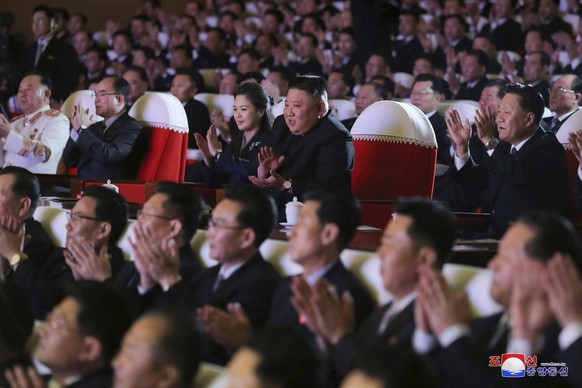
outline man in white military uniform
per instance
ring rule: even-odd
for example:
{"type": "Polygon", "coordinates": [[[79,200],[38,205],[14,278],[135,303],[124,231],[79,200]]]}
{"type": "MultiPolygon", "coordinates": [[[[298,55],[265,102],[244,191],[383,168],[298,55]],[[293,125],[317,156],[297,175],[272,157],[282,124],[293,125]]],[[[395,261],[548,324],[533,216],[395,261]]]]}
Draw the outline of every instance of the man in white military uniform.
{"type": "Polygon", "coordinates": [[[50,108],[49,104],[51,93],[51,81],[40,72],[32,72],[23,78],[20,84],[17,97],[19,106],[24,113],[10,122],[0,113],[0,140],[2,147],[0,160],[3,166],[17,166],[25,168],[34,173],[49,174],[55,174],[65,146],[69,136],[70,123],[67,117],[58,111],[50,108]]]}

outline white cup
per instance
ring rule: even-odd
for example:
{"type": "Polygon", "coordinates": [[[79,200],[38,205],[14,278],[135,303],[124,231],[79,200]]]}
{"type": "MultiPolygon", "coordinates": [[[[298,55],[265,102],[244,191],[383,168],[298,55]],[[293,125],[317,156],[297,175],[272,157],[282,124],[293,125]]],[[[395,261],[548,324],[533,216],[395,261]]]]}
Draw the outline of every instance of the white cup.
{"type": "Polygon", "coordinates": [[[287,223],[289,225],[293,225],[296,223],[299,216],[301,210],[304,205],[303,203],[298,201],[297,197],[293,197],[293,201],[289,202],[285,205],[285,211],[287,223]]]}

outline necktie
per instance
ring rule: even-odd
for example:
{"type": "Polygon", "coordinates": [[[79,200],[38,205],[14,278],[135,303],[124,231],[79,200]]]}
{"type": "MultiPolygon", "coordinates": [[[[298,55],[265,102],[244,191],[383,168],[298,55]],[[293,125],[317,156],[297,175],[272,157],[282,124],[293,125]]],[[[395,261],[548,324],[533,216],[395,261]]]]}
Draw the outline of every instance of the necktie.
{"type": "Polygon", "coordinates": [[[38,40],[37,45],[37,50],[35,60],[35,67],[37,66],[41,56],[43,52],[44,46],[42,42],[38,40]]]}
{"type": "Polygon", "coordinates": [[[214,284],[213,288],[213,292],[214,292],[218,289],[220,285],[224,280],[224,279],[223,275],[219,273],[219,274],[214,284]]]}
{"type": "Polygon", "coordinates": [[[516,155],[517,151],[518,150],[514,147],[512,147],[510,153],[511,157],[512,156],[516,155]]]}
{"type": "Polygon", "coordinates": [[[558,118],[557,117],[553,119],[550,125],[550,132],[554,133],[556,132],[556,128],[560,122],[558,118]]]}
{"type": "Polygon", "coordinates": [[[382,319],[378,328],[378,334],[381,334],[385,332],[391,322],[396,316],[398,313],[396,305],[393,301],[389,307],[386,311],[382,319]]]}

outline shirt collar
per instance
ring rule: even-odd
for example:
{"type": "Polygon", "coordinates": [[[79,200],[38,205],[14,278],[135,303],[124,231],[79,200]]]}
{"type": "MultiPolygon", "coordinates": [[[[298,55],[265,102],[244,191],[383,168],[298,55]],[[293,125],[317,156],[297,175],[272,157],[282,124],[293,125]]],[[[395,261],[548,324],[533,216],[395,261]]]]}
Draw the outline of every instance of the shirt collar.
{"type": "Polygon", "coordinates": [[[316,271],[315,271],[308,275],[304,277],[308,285],[312,286],[321,278],[327,273],[336,262],[335,261],[331,263],[330,263],[316,271]]]}
{"type": "Polygon", "coordinates": [[[105,120],[105,124],[108,129],[125,111],[125,109],[122,110],[122,111],[112,116],[105,120]]]}
{"type": "Polygon", "coordinates": [[[399,313],[404,310],[407,306],[415,300],[416,296],[415,290],[411,292],[404,297],[399,300],[393,300],[393,307],[391,308],[395,313],[399,313]]]}
{"type": "Polygon", "coordinates": [[[512,145],[512,147],[519,151],[522,147],[529,139],[535,135],[535,131],[534,134],[531,135],[527,138],[516,145],[512,145]]]}
{"type": "Polygon", "coordinates": [[[561,122],[565,119],[570,115],[578,110],[578,107],[575,107],[575,108],[568,112],[556,118],[561,122]]]}
{"type": "Polygon", "coordinates": [[[232,264],[227,267],[225,267],[221,265],[219,272],[219,277],[222,277],[223,280],[226,280],[245,264],[249,259],[242,261],[232,264]]]}

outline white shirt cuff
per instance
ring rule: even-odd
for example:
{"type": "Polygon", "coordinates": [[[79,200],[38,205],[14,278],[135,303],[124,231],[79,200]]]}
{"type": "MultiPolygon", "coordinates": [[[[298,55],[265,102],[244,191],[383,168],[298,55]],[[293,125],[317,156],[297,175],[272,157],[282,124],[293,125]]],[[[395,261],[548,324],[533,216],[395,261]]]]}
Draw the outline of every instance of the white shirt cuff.
{"type": "Polygon", "coordinates": [[[465,155],[460,157],[455,154],[454,156],[454,160],[455,166],[457,170],[461,170],[464,166],[469,160],[469,156],[468,153],[465,155]]]}
{"type": "Polygon", "coordinates": [[[73,141],[76,142],[77,142],[77,141],[79,137],[79,135],[78,131],[72,130],[71,131],[70,136],[73,141]]]}
{"type": "Polygon", "coordinates": [[[564,327],[560,333],[558,339],[559,345],[561,350],[565,350],[569,347],[580,338],[582,337],[582,321],[577,321],[579,322],[574,322],[564,327]]]}
{"type": "Polygon", "coordinates": [[[428,333],[423,330],[416,328],[413,335],[413,346],[416,353],[422,355],[428,354],[431,350],[435,348],[437,344],[437,340],[432,334],[428,333]]]}
{"type": "Polygon", "coordinates": [[[545,341],[545,337],[546,336],[542,335],[532,340],[522,338],[518,338],[510,336],[508,341],[507,350],[508,353],[521,353],[527,355],[534,355],[538,353],[543,347],[545,341]]]}
{"type": "Polygon", "coordinates": [[[469,329],[467,325],[460,324],[456,324],[449,327],[442,332],[438,337],[439,342],[441,347],[445,348],[449,346],[460,338],[469,335],[469,329]]]}

